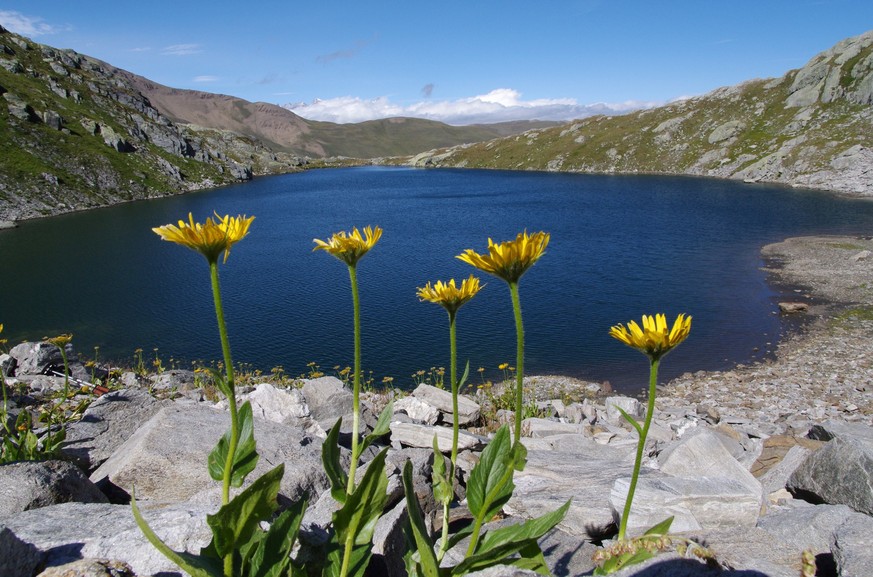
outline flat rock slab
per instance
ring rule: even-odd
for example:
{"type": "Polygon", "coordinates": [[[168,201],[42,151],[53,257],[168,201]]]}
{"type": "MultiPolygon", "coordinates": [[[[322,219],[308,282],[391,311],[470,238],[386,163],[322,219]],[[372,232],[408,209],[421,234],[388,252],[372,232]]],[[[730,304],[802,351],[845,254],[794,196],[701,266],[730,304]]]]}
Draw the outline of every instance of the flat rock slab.
{"type": "MultiPolygon", "coordinates": [[[[414,397],[437,408],[443,413],[448,416],[447,421],[451,423],[451,415],[453,415],[453,400],[451,392],[426,384],[420,384],[412,393],[414,397]]],[[[478,421],[480,414],[480,406],[470,399],[460,394],[458,400],[458,420],[460,425],[470,424],[478,421]]]]}
{"type": "MultiPolygon", "coordinates": [[[[7,577],[31,577],[38,566],[59,565],[85,558],[98,558],[124,561],[139,575],[181,576],[181,571],[154,548],[146,539],[134,520],[130,506],[120,505],[67,503],[24,512],[0,522],[0,575],[7,577]]],[[[152,510],[142,508],[143,516],[155,532],[174,550],[196,553],[211,540],[211,532],[206,522],[206,514],[215,511],[197,510],[179,506],[152,510]]]]}
{"type": "Polygon", "coordinates": [[[533,518],[555,510],[571,499],[571,505],[565,518],[559,525],[560,529],[576,537],[596,536],[605,528],[613,524],[614,520],[608,496],[617,478],[630,475],[633,463],[618,456],[606,447],[594,445],[575,453],[529,450],[526,468],[514,475],[515,490],[511,499],[504,508],[508,514],[524,518],[533,518]]]}
{"type": "MultiPolygon", "coordinates": [[[[392,443],[399,443],[407,447],[432,448],[434,436],[436,436],[439,450],[445,454],[451,451],[453,435],[452,429],[440,426],[431,426],[395,421],[391,423],[391,437],[392,443]]],[[[484,439],[460,429],[458,437],[459,450],[478,449],[484,447],[484,439]]]]}
{"type": "MultiPolygon", "coordinates": [[[[135,486],[137,500],[174,503],[187,501],[200,493],[208,500],[218,496],[221,485],[210,477],[207,468],[207,457],[221,437],[229,428],[229,413],[195,405],[176,405],[162,409],[140,428],[102,465],[91,476],[92,481],[100,482],[106,479],[129,494],[135,486]]],[[[255,419],[254,433],[260,458],[255,470],[245,481],[249,483],[280,463],[286,464],[280,495],[295,502],[308,493],[311,499],[329,486],[321,464],[321,441],[306,435],[296,427],[255,419]]]]}
{"type": "MultiPolygon", "coordinates": [[[[707,478],[694,478],[672,477],[657,472],[641,475],[638,481],[627,526],[629,535],[640,534],[650,527],[663,521],[670,516],[675,516],[670,530],[676,532],[733,527],[755,527],[760,510],[760,492],[752,492],[740,481],[723,477],[707,478]]],[[[630,482],[630,478],[619,478],[614,484],[609,499],[616,516],[620,516],[623,510],[630,482]]]]}

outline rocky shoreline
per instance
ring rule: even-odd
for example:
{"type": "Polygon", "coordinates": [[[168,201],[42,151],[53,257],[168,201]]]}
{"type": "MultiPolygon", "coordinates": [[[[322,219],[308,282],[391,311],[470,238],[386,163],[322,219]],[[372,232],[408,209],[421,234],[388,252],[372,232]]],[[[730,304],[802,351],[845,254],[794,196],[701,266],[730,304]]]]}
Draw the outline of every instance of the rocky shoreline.
{"type": "MultiPolygon", "coordinates": [[[[868,577],[873,561],[873,294],[869,286],[873,239],[848,237],[792,238],[764,248],[774,280],[787,286],[813,319],[779,345],[772,359],[726,371],[686,374],[660,387],[629,527],[630,535],[673,515],[673,533],[704,544],[714,557],[707,564],[670,552],[615,574],[621,577],[798,577],[803,552],[815,559],[817,576],[868,577]]],[[[227,425],[226,407],[214,402],[196,375],[185,370],[147,376],[126,373],[117,379],[117,389],[93,401],[80,420],[68,424],[64,460],[0,465],[0,574],[15,577],[123,577],[179,574],[144,539],[131,518],[128,490],[136,484],[138,501],[152,527],[175,548],[195,552],[210,539],[204,516],[215,511],[218,491],[204,469],[205,456],[227,425]]],[[[561,577],[592,575],[594,555],[610,542],[626,495],[636,436],[615,407],[642,419],[644,409],[639,399],[611,395],[599,385],[561,377],[533,376],[525,380],[537,400],[537,416],[524,420],[527,467],[515,474],[515,490],[500,523],[542,515],[571,500],[567,517],[540,543],[551,571],[561,577]]],[[[262,382],[242,390],[255,408],[257,446],[264,462],[287,464],[279,499],[287,502],[311,496],[302,531],[307,540],[324,534],[334,506],[319,457],[325,429],[351,409],[351,394],[337,378],[325,377],[284,387],[262,382]]],[[[423,384],[410,394],[396,397],[386,466],[390,504],[374,536],[375,574],[401,577],[405,512],[398,474],[407,460],[413,461],[415,489],[432,521],[437,511],[428,499],[434,434],[444,451],[451,408],[449,393],[423,384]]],[[[63,378],[42,374],[60,355],[49,343],[23,343],[0,357],[1,366],[22,410],[63,387],[63,378]]],[[[462,401],[458,411],[463,425],[457,494],[463,500],[466,478],[496,421],[510,417],[481,392],[462,401]]],[[[386,397],[375,395],[365,401],[364,423],[371,422],[386,397]]],[[[534,575],[521,569],[499,568],[480,574],[492,577],[534,575]]],[[[452,513],[464,519],[464,505],[452,513]]],[[[73,375],[84,373],[79,361],[73,375]]]]}

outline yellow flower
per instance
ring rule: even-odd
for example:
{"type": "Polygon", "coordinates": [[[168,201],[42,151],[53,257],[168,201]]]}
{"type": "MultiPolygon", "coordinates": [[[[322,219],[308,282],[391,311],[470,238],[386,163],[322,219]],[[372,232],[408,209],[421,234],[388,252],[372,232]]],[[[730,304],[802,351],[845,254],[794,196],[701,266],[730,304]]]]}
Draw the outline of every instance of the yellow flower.
{"type": "Polygon", "coordinates": [[[48,343],[56,345],[60,348],[63,348],[72,341],[73,334],[63,334],[58,336],[49,338],[44,336],[44,341],[48,343]]]}
{"type": "Polygon", "coordinates": [[[202,224],[194,222],[192,214],[189,212],[189,222],[180,220],[177,225],[170,224],[151,229],[164,240],[173,242],[187,247],[200,253],[207,258],[210,264],[216,263],[220,254],[224,252],[224,262],[226,262],[232,245],[244,238],[247,234],[251,223],[255,217],[248,217],[241,215],[234,217],[227,215],[221,217],[216,213],[217,222],[210,217],[202,224]]]}
{"type": "Polygon", "coordinates": [[[672,328],[668,330],[665,314],[657,314],[653,316],[642,315],[642,328],[633,320],[629,321],[627,327],[621,324],[611,327],[609,334],[613,337],[627,345],[637,349],[649,356],[653,360],[657,360],[686,339],[690,332],[692,317],[684,314],[679,314],[672,328]]]}
{"type": "Polygon", "coordinates": [[[490,237],[488,241],[488,254],[479,254],[471,249],[467,249],[460,255],[455,257],[487,273],[492,274],[510,283],[517,283],[520,278],[544,253],[550,239],[549,233],[537,232],[530,235],[525,231],[518,234],[515,240],[502,242],[498,244],[494,243],[490,237]]]}
{"type": "Polygon", "coordinates": [[[509,366],[509,364],[507,363],[501,363],[498,367],[499,370],[506,370],[509,366]]]}
{"type": "Polygon", "coordinates": [[[366,254],[376,243],[382,235],[382,229],[377,226],[373,228],[368,226],[363,229],[363,235],[356,227],[349,233],[342,231],[334,234],[326,242],[318,239],[313,239],[317,246],[312,250],[324,250],[350,266],[355,266],[360,258],[366,254]]]}
{"type": "Polygon", "coordinates": [[[447,284],[437,280],[433,287],[430,282],[424,287],[417,288],[417,295],[422,302],[427,301],[443,306],[450,314],[456,313],[459,308],[473,298],[481,289],[480,280],[472,275],[462,281],[460,287],[456,286],[456,282],[452,278],[447,284]]]}

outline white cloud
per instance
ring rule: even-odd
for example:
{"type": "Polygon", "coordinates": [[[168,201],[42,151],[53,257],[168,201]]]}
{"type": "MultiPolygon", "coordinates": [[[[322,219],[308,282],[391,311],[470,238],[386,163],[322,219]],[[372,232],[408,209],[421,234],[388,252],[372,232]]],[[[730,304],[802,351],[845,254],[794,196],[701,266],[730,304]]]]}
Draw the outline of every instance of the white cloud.
{"type": "Polygon", "coordinates": [[[43,19],[39,17],[28,16],[15,11],[0,10],[0,25],[14,33],[30,37],[52,34],[61,31],[70,29],[70,26],[58,26],[45,23],[43,19]]]}
{"type": "Polygon", "coordinates": [[[199,44],[189,43],[191,44],[178,44],[165,47],[161,50],[161,55],[181,56],[201,53],[203,51],[199,44]]]}
{"type": "Polygon", "coordinates": [[[216,76],[208,75],[201,75],[193,78],[193,81],[199,83],[204,83],[215,82],[219,80],[220,78],[216,76]]]}
{"type": "Polygon", "coordinates": [[[600,103],[581,105],[569,98],[524,100],[518,91],[507,88],[498,88],[486,94],[450,101],[420,101],[406,106],[393,103],[385,96],[367,100],[350,96],[322,100],[318,99],[309,103],[296,103],[283,105],[306,119],[343,123],[352,123],[389,117],[418,117],[458,125],[499,122],[517,120],[543,120],[566,121],[598,114],[617,114],[654,106],[661,103],[629,101],[621,103],[600,103]]]}

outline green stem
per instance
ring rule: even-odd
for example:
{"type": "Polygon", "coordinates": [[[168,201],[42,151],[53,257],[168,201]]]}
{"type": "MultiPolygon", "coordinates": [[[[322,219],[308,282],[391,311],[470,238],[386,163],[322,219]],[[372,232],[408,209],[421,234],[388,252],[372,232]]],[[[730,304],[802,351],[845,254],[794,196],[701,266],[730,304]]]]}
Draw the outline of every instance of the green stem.
{"type": "Polygon", "coordinates": [[[524,345],[524,332],[520,302],[517,282],[510,282],[509,285],[514,313],[517,337],[516,374],[516,403],[514,437],[513,445],[519,441],[521,434],[523,406],[524,345]]]}
{"type": "MultiPolygon", "coordinates": [[[[453,495],[458,450],[459,428],[459,405],[458,401],[459,391],[459,383],[457,379],[456,327],[456,311],[448,310],[449,320],[450,355],[450,379],[452,390],[453,426],[452,448],[451,448],[449,481],[453,495]]],[[[449,524],[449,511],[452,498],[448,498],[443,504],[443,519],[441,545],[438,558],[441,560],[448,548],[449,524]]]]}
{"type": "Polygon", "coordinates": [[[60,345],[59,348],[61,354],[64,367],[64,401],[69,400],[69,377],[68,362],[66,353],[64,345],[60,345]]]}
{"type": "MultiPolygon", "coordinates": [[[[233,365],[221,298],[217,260],[209,263],[212,289],[220,338],[227,377],[227,388],[230,394],[228,400],[231,418],[231,437],[223,473],[222,488],[222,505],[226,505],[230,499],[230,491],[233,463],[240,436],[235,391],[233,365]]],[[[233,552],[224,557],[224,573],[226,577],[233,577],[233,552]]]]}
{"type": "Polygon", "coordinates": [[[346,491],[350,496],[353,492],[355,487],[355,476],[359,457],[358,448],[358,440],[360,421],[359,413],[360,409],[359,401],[361,381],[361,341],[360,308],[356,269],[356,265],[349,265],[349,272],[353,302],[354,346],[353,406],[353,418],[351,460],[346,491]]]}
{"type": "Polygon", "coordinates": [[[626,537],[626,530],[632,502],[641,466],[642,457],[647,436],[654,412],[657,378],[659,363],[659,358],[651,359],[648,399],[646,414],[643,428],[639,438],[634,467],[624,508],[620,524],[618,538],[619,542],[626,537]]]}

